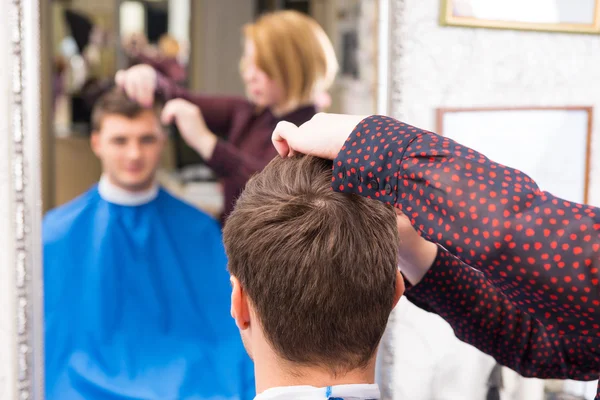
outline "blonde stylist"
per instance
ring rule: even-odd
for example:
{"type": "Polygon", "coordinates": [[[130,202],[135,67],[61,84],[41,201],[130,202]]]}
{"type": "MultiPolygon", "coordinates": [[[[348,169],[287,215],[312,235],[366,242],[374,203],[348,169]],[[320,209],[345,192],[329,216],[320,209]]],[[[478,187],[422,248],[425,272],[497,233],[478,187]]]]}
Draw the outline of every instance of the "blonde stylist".
{"type": "Polygon", "coordinates": [[[152,104],[156,93],[160,93],[170,100],[165,107],[162,122],[169,123],[174,122],[189,145],[199,153],[208,165],[223,181],[225,200],[223,216],[228,214],[236,197],[240,194],[250,176],[264,167],[277,153],[271,143],[271,134],[279,121],[288,121],[298,125],[308,121],[316,114],[319,100],[329,88],[337,72],[338,65],[331,42],[316,21],[304,14],[287,10],[263,15],[256,21],[244,27],[244,52],[241,59],[241,75],[245,85],[247,98],[237,97],[215,96],[193,93],[171,82],[148,65],[141,65],[116,73],[116,83],[125,89],[129,96],[148,106],[152,104]]]}

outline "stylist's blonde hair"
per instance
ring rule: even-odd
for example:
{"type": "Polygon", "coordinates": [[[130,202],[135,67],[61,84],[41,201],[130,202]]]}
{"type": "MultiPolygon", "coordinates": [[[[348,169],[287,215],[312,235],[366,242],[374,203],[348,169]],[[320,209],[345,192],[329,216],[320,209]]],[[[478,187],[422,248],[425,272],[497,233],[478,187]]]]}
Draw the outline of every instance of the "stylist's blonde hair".
{"type": "Polygon", "coordinates": [[[338,71],[338,64],[332,44],[324,31],[318,23],[310,17],[297,11],[287,10],[263,14],[256,22],[244,26],[244,34],[246,39],[252,40],[256,48],[256,65],[285,89],[285,102],[301,103],[314,102],[315,96],[329,89],[338,71]]]}

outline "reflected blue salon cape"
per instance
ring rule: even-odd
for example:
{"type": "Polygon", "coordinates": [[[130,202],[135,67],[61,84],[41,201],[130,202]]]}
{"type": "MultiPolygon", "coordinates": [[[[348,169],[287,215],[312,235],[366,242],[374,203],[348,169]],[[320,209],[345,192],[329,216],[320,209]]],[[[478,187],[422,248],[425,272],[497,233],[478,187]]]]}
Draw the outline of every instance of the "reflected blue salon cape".
{"type": "Polygon", "coordinates": [[[96,186],[70,203],[48,213],[43,224],[46,334],[46,395],[49,400],[217,399],[222,400],[253,399],[254,393],[253,363],[246,354],[234,322],[230,316],[230,286],[220,228],[213,219],[160,189],[155,200],[139,206],[120,206],[102,199],[96,186]]]}

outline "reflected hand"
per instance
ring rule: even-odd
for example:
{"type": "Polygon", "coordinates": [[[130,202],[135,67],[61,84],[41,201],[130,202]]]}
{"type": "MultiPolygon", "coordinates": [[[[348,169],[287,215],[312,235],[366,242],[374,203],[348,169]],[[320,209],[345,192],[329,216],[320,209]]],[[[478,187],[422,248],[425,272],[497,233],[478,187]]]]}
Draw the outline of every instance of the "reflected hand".
{"type": "Polygon", "coordinates": [[[175,123],[181,135],[188,145],[198,151],[203,158],[208,159],[211,157],[217,140],[216,136],[208,129],[200,109],[195,104],[183,99],[175,99],[167,102],[162,112],[161,119],[162,123],[166,125],[175,123]]]}
{"type": "Polygon", "coordinates": [[[126,70],[121,70],[116,73],[115,78],[115,82],[117,86],[122,88],[130,98],[136,101],[146,107],[152,107],[154,100],[154,96],[157,84],[157,72],[151,66],[143,64],[134,66],[126,70]]]}
{"type": "Polygon", "coordinates": [[[336,157],[346,140],[358,123],[364,119],[364,116],[349,115],[322,113],[318,113],[312,119],[301,125],[299,127],[289,122],[283,121],[277,124],[272,136],[272,141],[280,156],[284,157],[299,153],[310,155],[332,160],[336,157]]]}

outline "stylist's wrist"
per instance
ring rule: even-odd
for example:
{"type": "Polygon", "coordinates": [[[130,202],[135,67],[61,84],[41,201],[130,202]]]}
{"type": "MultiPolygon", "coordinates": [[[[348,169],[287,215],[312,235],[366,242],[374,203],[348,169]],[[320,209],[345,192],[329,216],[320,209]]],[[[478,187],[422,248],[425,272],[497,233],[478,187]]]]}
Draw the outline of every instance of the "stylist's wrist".
{"type": "Polygon", "coordinates": [[[204,130],[199,133],[196,138],[190,146],[195,149],[204,160],[209,160],[211,159],[217,144],[218,140],[217,136],[209,130],[204,130]]]}
{"type": "Polygon", "coordinates": [[[416,285],[430,269],[436,258],[438,249],[434,243],[428,241],[424,238],[416,231],[408,217],[398,208],[394,208],[396,219],[399,238],[398,254],[399,258],[399,267],[407,279],[412,285],[416,285]]]}
{"type": "Polygon", "coordinates": [[[399,267],[406,279],[413,285],[417,285],[431,268],[437,256],[438,249],[437,245],[421,237],[416,243],[411,243],[411,245],[404,248],[401,247],[399,253],[399,267]]]}

